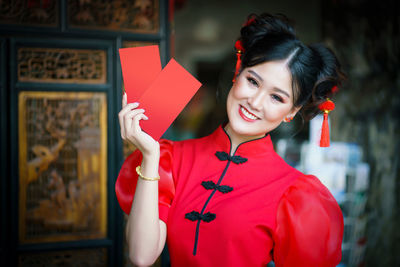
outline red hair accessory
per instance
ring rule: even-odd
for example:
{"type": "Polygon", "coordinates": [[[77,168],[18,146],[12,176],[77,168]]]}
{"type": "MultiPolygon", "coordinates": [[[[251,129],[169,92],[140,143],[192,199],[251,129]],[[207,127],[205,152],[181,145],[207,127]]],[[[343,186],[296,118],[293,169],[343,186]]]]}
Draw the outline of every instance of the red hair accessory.
{"type": "Polygon", "coordinates": [[[238,50],[236,51],[240,53],[244,52],[244,50],[241,40],[237,40],[235,44],[235,49],[238,50]]]}
{"type": "Polygon", "coordinates": [[[232,81],[235,82],[236,80],[236,76],[238,75],[241,65],[241,56],[243,52],[244,54],[244,49],[241,40],[237,40],[235,44],[235,48],[237,52],[236,51],[237,59],[235,71],[234,77],[232,81]]]}
{"type": "Polygon", "coordinates": [[[252,24],[255,20],[254,16],[250,18],[244,25],[244,26],[248,26],[252,24]]]}
{"type": "Polygon", "coordinates": [[[328,120],[328,115],[330,111],[334,110],[335,106],[334,102],[332,102],[328,97],[325,101],[318,106],[318,107],[323,113],[324,119],[323,117],[323,122],[321,130],[320,148],[321,147],[329,147],[330,145],[329,129],[328,120]]]}

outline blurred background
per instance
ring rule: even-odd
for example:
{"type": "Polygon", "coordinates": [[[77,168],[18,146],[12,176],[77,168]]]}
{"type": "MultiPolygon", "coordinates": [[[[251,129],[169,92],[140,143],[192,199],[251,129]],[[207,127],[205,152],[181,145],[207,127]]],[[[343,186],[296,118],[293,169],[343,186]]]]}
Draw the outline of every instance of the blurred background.
{"type": "MultiPolygon", "coordinates": [[[[163,136],[168,139],[179,140],[207,135],[226,120],[225,99],[230,88],[235,65],[234,44],[239,35],[239,29],[250,13],[283,13],[292,20],[299,38],[306,44],[322,42],[336,53],[349,79],[334,99],[337,108],[330,114],[331,148],[323,149],[316,145],[322,118],[318,117],[306,124],[297,116],[293,122],[284,124],[271,133],[277,151],[288,163],[306,173],[316,174],[331,191],[341,206],[345,217],[342,266],[400,266],[400,179],[399,175],[400,53],[400,8],[397,0],[305,0],[301,1],[277,0],[220,1],[202,0],[135,0],[129,1],[79,0],[2,0],[0,4],[0,115],[1,122],[0,199],[1,230],[0,266],[131,266],[127,257],[124,229],[125,218],[115,199],[114,184],[123,160],[135,148],[121,142],[117,117],[120,108],[123,84],[118,52],[119,48],[158,44],[160,49],[161,61],[164,66],[172,56],[204,85],[200,89],[163,136]]],[[[166,250],[154,266],[168,266],[168,254],[166,250]]]]}

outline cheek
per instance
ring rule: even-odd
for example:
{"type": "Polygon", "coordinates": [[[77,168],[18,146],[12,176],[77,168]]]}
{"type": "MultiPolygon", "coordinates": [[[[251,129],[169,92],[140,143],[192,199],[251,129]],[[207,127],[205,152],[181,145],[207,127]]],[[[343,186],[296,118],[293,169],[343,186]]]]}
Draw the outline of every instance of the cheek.
{"type": "Polygon", "coordinates": [[[269,121],[281,121],[289,114],[290,110],[291,109],[285,106],[277,105],[270,104],[268,108],[266,109],[265,116],[269,121]]]}
{"type": "Polygon", "coordinates": [[[249,96],[246,94],[248,94],[246,86],[245,85],[244,86],[242,81],[237,81],[232,87],[229,94],[231,95],[232,99],[236,100],[240,100],[249,96]]]}
{"type": "Polygon", "coordinates": [[[243,96],[241,92],[240,86],[236,86],[238,85],[236,83],[230,90],[227,99],[227,104],[228,108],[232,106],[234,102],[239,100],[244,97],[243,96]]]}
{"type": "Polygon", "coordinates": [[[232,87],[228,94],[226,102],[226,105],[229,112],[229,108],[230,109],[232,105],[233,100],[232,89],[233,91],[232,87]]]}

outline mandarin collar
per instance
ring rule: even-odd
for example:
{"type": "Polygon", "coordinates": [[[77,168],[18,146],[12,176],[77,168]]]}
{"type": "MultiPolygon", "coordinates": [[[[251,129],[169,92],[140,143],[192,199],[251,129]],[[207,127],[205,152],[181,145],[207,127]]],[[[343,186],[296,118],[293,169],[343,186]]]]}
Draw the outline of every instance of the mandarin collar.
{"type": "MultiPolygon", "coordinates": [[[[237,148],[234,155],[238,155],[243,157],[260,155],[267,153],[274,152],[273,145],[271,138],[269,134],[268,134],[263,137],[241,143],[237,148]]],[[[231,149],[231,141],[229,136],[221,124],[211,135],[217,147],[217,151],[223,151],[229,154],[231,149]]]]}

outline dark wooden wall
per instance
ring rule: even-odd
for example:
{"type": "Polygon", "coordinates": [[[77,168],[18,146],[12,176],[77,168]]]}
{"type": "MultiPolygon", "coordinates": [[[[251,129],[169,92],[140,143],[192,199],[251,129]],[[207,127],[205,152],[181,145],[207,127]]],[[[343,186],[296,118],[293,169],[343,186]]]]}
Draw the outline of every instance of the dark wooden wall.
{"type": "Polygon", "coordinates": [[[122,82],[118,48],[152,44],[159,44],[162,64],[165,65],[170,55],[169,38],[168,0],[139,1],[117,1],[27,0],[23,1],[1,1],[0,6],[0,154],[0,205],[1,223],[0,266],[124,266],[126,258],[123,254],[123,216],[115,198],[114,184],[123,159],[123,144],[120,138],[117,114],[121,108],[122,82]],[[44,170],[34,169],[34,180],[26,182],[29,167],[40,161],[44,170]],[[33,151],[35,146],[51,152],[49,164],[42,163],[46,155],[33,151]],[[76,221],[63,226],[58,214],[64,212],[76,221]],[[95,160],[88,167],[82,165],[82,159],[86,155],[95,160]],[[82,215],[92,216],[89,225],[82,226],[82,215]],[[70,203],[83,203],[78,207],[68,209],[70,203]],[[58,143],[62,148],[55,152],[51,149],[58,143]],[[102,200],[107,208],[102,212],[102,200]],[[75,165],[69,165],[68,160],[73,160],[75,165]],[[86,175],[82,179],[80,172],[86,175]],[[102,234],[101,227],[106,229],[102,234]]]}

